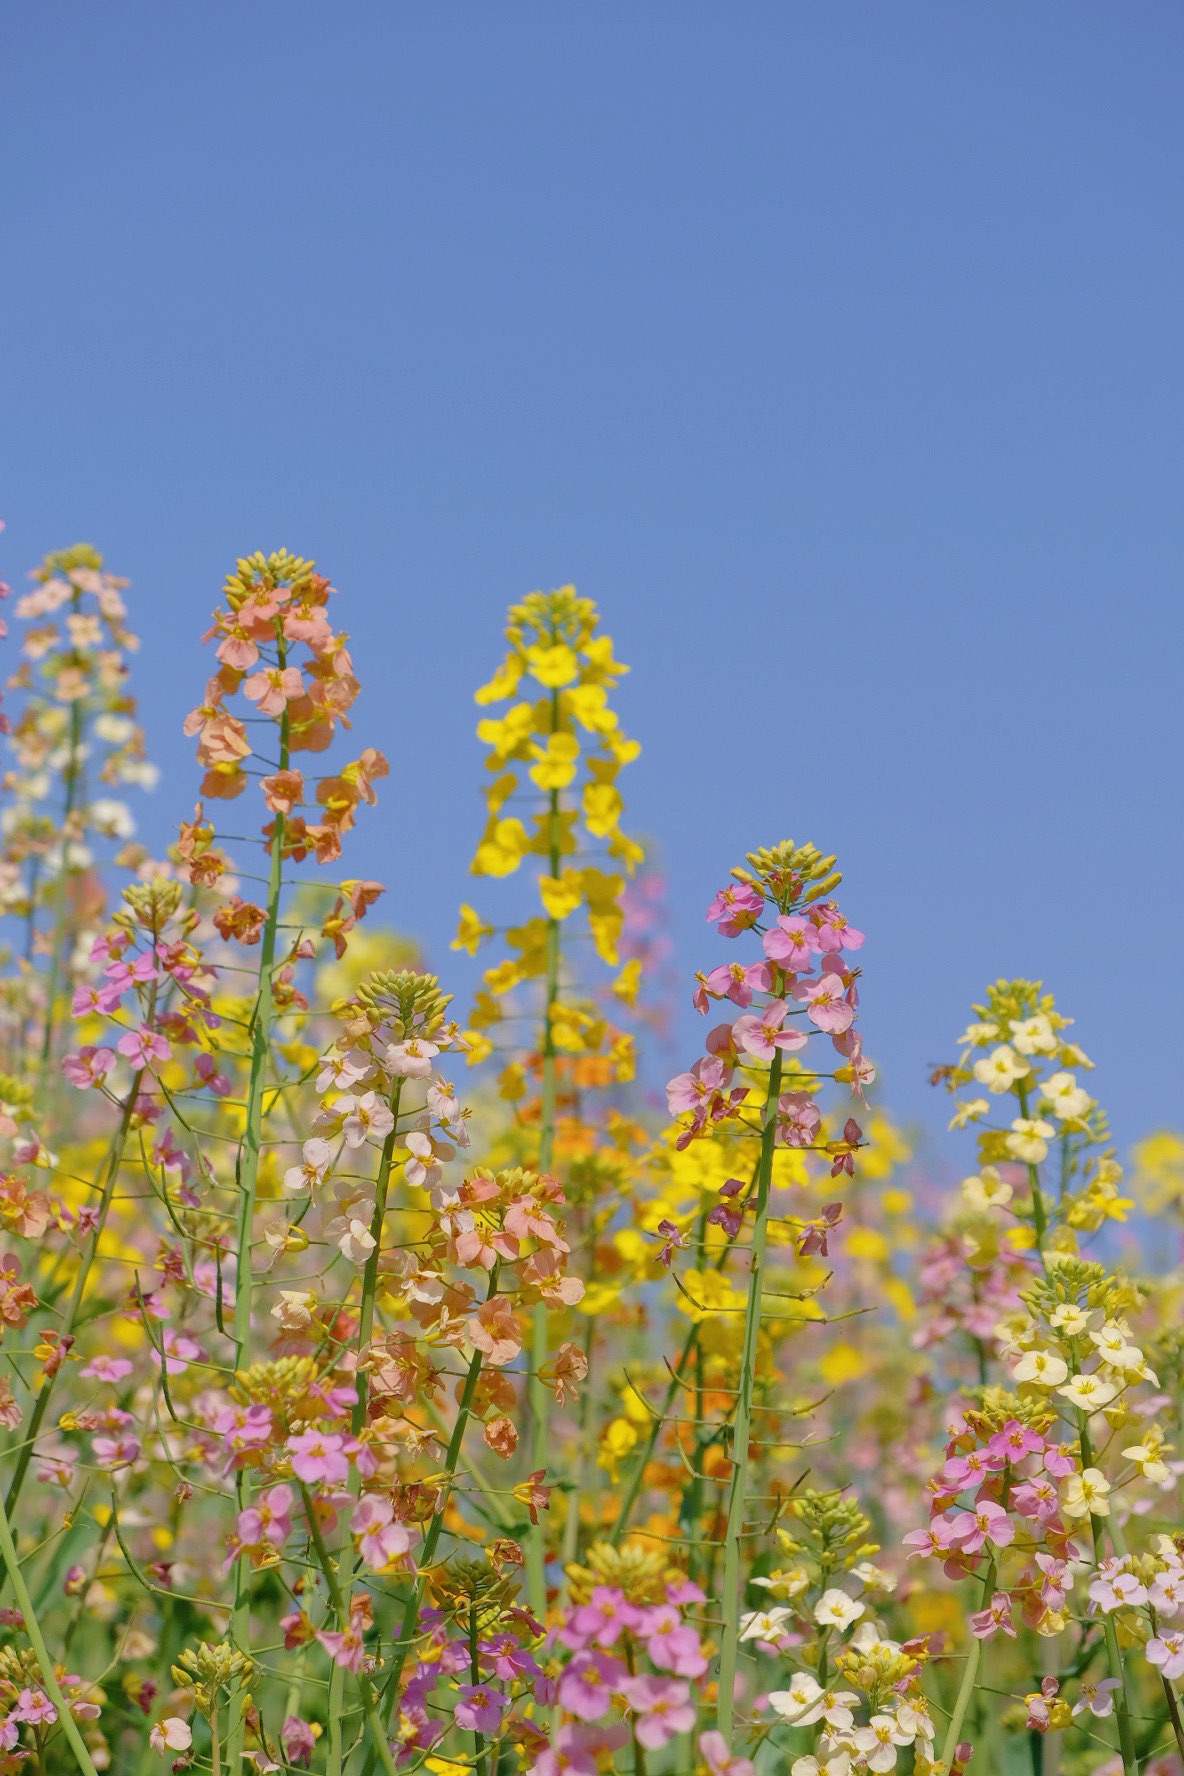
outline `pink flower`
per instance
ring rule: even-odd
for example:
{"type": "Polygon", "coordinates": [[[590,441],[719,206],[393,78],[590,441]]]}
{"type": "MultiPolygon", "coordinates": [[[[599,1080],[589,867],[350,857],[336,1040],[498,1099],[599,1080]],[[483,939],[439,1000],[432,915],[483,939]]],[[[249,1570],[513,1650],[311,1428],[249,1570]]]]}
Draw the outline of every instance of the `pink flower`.
{"type": "Polygon", "coordinates": [[[98,1085],[115,1064],[115,1052],[111,1048],[86,1045],[75,1053],[64,1056],[61,1063],[62,1071],[66,1078],[79,1089],[89,1089],[98,1085]]]}
{"type": "Polygon", "coordinates": [[[714,1056],[707,1056],[696,1062],[689,1072],[680,1075],[670,1081],[667,1087],[668,1107],[671,1115],[676,1116],[688,1110],[697,1113],[707,1105],[713,1094],[727,1084],[731,1070],[725,1068],[722,1062],[714,1056]]]}
{"type": "Polygon", "coordinates": [[[809,971],[813,966],[813,957],[823,949],[816,928],[809,920],[799,916],[778,915],[777,924],[764,933],[763,946],[766,956],[788,970],[799,973],[809,971]]]}
{"type": "Polygon", "coordinates": [[[281,1742],[285,1756],[289,1763],[310,1766],[316,1742],[311,1726],[300,1717],[287,1716],[281,1731],[281,1742]]]}
{"type": "Polygon", "coordinates": [[[1184,1675],[1184,1634],[1178,1632],[1169,1635],[1153,1637],[1146,1642],[1145,1655],[1150,1663],[1160,1668],[1163,1677],[1169,1681],[1174,1681],[1184,1675]]]}
{"type": "Polygon", "coordinates": [[[781,1143],[796,1147],[806,1147],[812,1144],[819,1130],[821,1118],[817,1105],[809,1092],[783,1092],[778,1099],[778,1112],[777,1135],[781,1143]]]}
{"type": "Polygon", "coordinates": [[[912,1531],[903,1537],[903,1544],[911,1550],[906,1558],[923,1557],[944,1558],[952,1547],[954,1540],[953,1525],[949,1519],[940,1516],[933,1519],[928,1529],[912,1531]]]}
{"type": "Polygon", "coordinates": [[[1049,1478],[1039,1481],[1027,1482],[1013,1490],[1010,1495],[1010,1506],[1028,1521],[1039,1523],[1049,1522],[1058,1515],[1059,1507],[1059,1496],[1055,1486],[1049,1478]]]}
{"type": "Polygon", "coordinates": [[[116,1439],[102,1436],[97,1436],[92,1439],[92,1448],[96,1463],[102,1467],[110,1469],[126,1466],[138,1459],[141,1452],[141,1445],[133,1436],[116,1439]]]}
{"type": "Polygon", "coordinates": [[[664,1609],[653,1612],[660,1620],[652,1622],[647,1635],[646,1646],[651,1662],[661,1669],[669,1669],[680,1677],[699,1678],[707,1671],[707,1661],[703,1655],[700,1638],[694,1628],[679,1621],[676,1616],[673,1621],[667,1619],[675,1613],[664,1609]]]}
{"type": "Polygon", "coordinates": [[[695,1710],[689,1700],[689,1685],[678,1680],[642,1675],[627,1682],[625,1688],[626,1698],[636,1717],[634,1729],[638,1742],[648,1750],[663,1749],[676,1734],[690,1731],[695,1722],[695,1710]]]}
{"type": "Polygon", "coordinates": [[[793,997],[807,1004],[807,1016],[821,1030],[831,1033],[841,1033],[849,1029],[855,1018],[855,1009],[844,995],[845,991],[842,979],[835,973],[826,973],[818,980],[800,981],[793,989],[793,997]]]}
{"type": "Polygon", "coordinates": [[[100,1353],[78,1371],[81,1378],[96,1379],[112,1383],[117,1383],[132,1373],[134,1365],[129,1359],[113,1357],[105,1353],[100,1353]]]}
{"type": "Polygon", "coordinates": [[[717,893],[707,912],[707,922],[716,922],[721,936],[734,937],[753,925],[763,909],[764,895],[754,884],[738,884],[723,889],[717,893]]]}
{"type": "Polygon", "coordinates": [[[754,1766],[750,1760],[732,1756],[723,1735],[712,1729],[700,1735],[699,1748],[713,1776],[755,1776],[754,1766]]]}
{"type": "Polygon", "coordinates": [[[163,1063],[171,1057],[171,1048],[168,1039],[144,1026],[134,1031],[127,1032],[117,1043],[118,1050],[132,1061],[133,1066],[138,1069],[149,1068],[154,1061],[163,1063]]]}
{"type": "Polygon", "coordinates": [[[988,1540],[996,1547],[1006,1546],[1014,1539],[1015,1529],[1004,1509],[994,1501],[987,1499],[977,1503],[974,1510],[958,1513],[953,1522],[953,1537],[963,1553],[978,1553],[988,1540]]]}
{"type": "Polygon", "coordinates": [[[804,1046],[808,1039],[806,1032],[793,1029],[783,1029],[788,1009],[786,1000],[776,999],[769,1002],[759,1016],[749,1014],[737,1019],[733,1027],[733,1036],[736,1047],[741,1048],[758,1059],[771,1060],[776,1049],[795,1050],[804,1046]]]}
{"type": "Polygon", "coordinates": [[[578,1652],[562,1674],[559,1687],[559,1698],[564,1708],[585,1722],[599,1719],[607,1710],[614,1692],[620,1691],[626,1675],[626,1668],[622,1662],[602,1652],[578,1652]]]}
{"type": "Polygon", "coordinates": [[[817,926],[820,948],[827,953],[842,950],[854,950],[863,946],[865,934],[849,926],[846,919],[831,902],[821,907],[814,910],[813,917],[817,926]]]}
{"type": "Polygon", "coordinates": [[[1039,1433],[1013,1419],[1008,1421],[1001,1430],[992,1436],[987,1445],[990,1452],[1002,1460],[1017,1463],[1025,1456],[1044,1449],[1044,1439],[1039,1433]]]}
{"type": "Polygon", "coordinates": [[[989,1450],[975,1449],[964,1455],[952,1457],[945,1464],[942,1471],[942,1477],[951,1487],[961,1491],[972,1485],[978,1486],[988,1473],[1000,1470],[1004,1464],[1004,1458],[989,1450]]]}
{"type": "MultiPolygon", "coordinates": [[[[770,972],[766,964],[760,963],[744,966],[738,963],[719,965],[709,972],[703,984],[706,993],[716,998],[726,997],[742,1009],[751,1004],[754,992],[768,991],[771,984],[770,972]]],[[[700,1008],[705,1012],[707,1008],[705,1002],[700,1008]]]]}
{"type": "Polygon", "coordinates": [[[57,1709],[40,1689],[24,1688],[19,1693],[16,1704],[9,1713],[9,1719],[21,1721],[31,1725],[52,1724],[57,1720],[57,1709]]]}
{"type": "Polygon", "coordinates": [[[394,1506],[388,1495],[374,1493],[365,1495],[354,1509],[351,1518],[351,1533],[360,1538],[359,1549],[364,1561],[379,1572],[394,1558],[409,1552],[412,1536],[404,1523],[394,1521],[394,1506]]]}
{"type": "Polygon", "coordinates": [[[257,1504],[238,1513],[237,1532],[242,1545],[249,1547],[267,1543],[274,1547],[282,1547],[290,1532],[291,1524],[289,1513],[293,1502],[292,1488],[282,1484],[273,1487],[259,1495],[257,1504]]]}
{"type": "Polygon", "coordinates": [[[598,1586],[592,1592],[589,1604],[576,1608],[571,1619],[571,1626],[582,1640],[595,1639],[602,1647],[611,1645],[623,1629],[635,1632],[641,1621],[641,1612],[627,1602],[623,1592],[617,1588],[598,1586]]]}
{"type": "Polygon", "coordinates": [[[1016,1638],[1016,1631],[1012,1620],[1013,1606],[1010,1597],[1005,1592],[996,1592],[987,1608],[970,1616],[970,1626],[976,1639],[985,1640],[992,1638],[1000,1629],[1011,1638],[1016,1638]]]}
{"type": "Polygon", "coordinates": [[[455,1705],[454,1716],[459,1726],[486,1736],[494,1736],[500,1731],[502,1713],[509,1705],[509,1699],[499,1691],[487,1685],[462,1685],[458,1687],[461,1700],[455,1705]]]}
{"type": "Polygon", "coordinates": [[[1058,1478],[1063,1478],[1076,1472],[1076,1461],[1061,1445],[1051,1444],[1044,1447],[1043,1464],[1046,1472],[1058,1478]]]}
{"type": "Polygon", "coordinates": [[[306,1432],[288,1437],[286,1446],[294,1473],[306,1483],[321,1480],[332,1483],[349,1479],[349,1459],[344,1452],[345,1438],[337,1433],[306,1432]]]}
{"type": "Polygon", "coordinates": [[[361,1668],[364,1655],[364,1639],[359,1622],[351,1617],[350,1627],[343,1631],[318,1631],[315,1637],[336,1664],[356,1674],[361,1668]]]}

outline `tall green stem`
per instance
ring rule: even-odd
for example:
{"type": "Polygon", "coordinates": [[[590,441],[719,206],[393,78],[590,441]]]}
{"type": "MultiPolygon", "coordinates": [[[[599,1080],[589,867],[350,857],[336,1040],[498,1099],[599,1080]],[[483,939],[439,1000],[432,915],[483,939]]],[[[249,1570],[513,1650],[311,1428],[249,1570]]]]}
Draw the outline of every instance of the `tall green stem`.
{"type": "MultiPolygon", "coordinates": [[[[945,1770],[950,1769],[966,1715],[975,1688],[983,1643],[976,1637],[972,1636],[962,1680],[950,1720],[942,1755],[942,1763],[945,1770]]],[[[983,1580],[982,1607],[987,1607],[994,1593],[997,1571],[997,1561],[992,1556],[983,1580]]]]}
{"type": "Polygon", "coordinates": [[[55,1676],[54,1668],[38,1623],[17,1555],[6,1510],[0,1505],[0,1552],[6,1569],[12,1581],[18,1607],[24,1618],[25,1630],[39,1665],[41,1684],[57,1711],[59,1719],[83,1776],[96,1776],[95,1767],[55,1676]]]}
{"type": "Polygon", "coordinates": [[[718,1727],[730,1748],[733,1724],[735,1679],[739,1645],[740,1569],[748,1477],[748,1459],[757,1348],[760,1327],[764,1263],[772,1169],[782,1069],[782,1051],[777,1048],[771,1061],[762,1132],[741,1368],[733,1434],[732,1469],[725,1542],[722,1608],[723,1614],[717,1718],[718,1727]]]}
{"type": "MultiPolygon", "coordinates": [[[[262,1121],[273,1004],[272,982],[281,894],[285,816],[277,812],[271,846],[266,918],[262,937],[257,996],[253,1022],[251,1060],[243,1141],[240,1149],[235,1308],[233,1327],[236,1373],[250,1367],[252,1299],[252,1240],[262,1136],[262,1121]]],[[[229,1636],[237,1651],[250,1656],[250,1566],[240,1554],[234,1568],[235,1590],[229,1636]]],[[[227,1741],[227,1759],[232,1771],[238,1771],[246,1738],[242,1710],[232,1710],[227,1741]]],[[[250,1478],[246,1468],[236,1474],[236,1510],[241,1511],[250,1503],[250,1478]]],[[[289,718],[285,708],[280,729],[280,769],[287,770],[289,761],[289,718]]],[[[279,648],[280,669],[284,667],[285,649],[282,639],[279,648]]]]}
{"type": "MultiPolygon", "coordinates": [[[[70,705],[70,755],[65,767],[66,796],[63,817],[60,866],[56,886],[56,907],[42,1044],[39,1086],[39,1108],[44,1111],[49,1082],[49,1066],[52,1056],[57,998],[61,973],[66,921],[68,882],[67,856],[69,839],[67,830],[77,802],[77,792],[80,774],[78,755],[82,732],[83,702],[77,699],[70,705]]],[[[74,596],[75,610],[80,600],[77,591],[74,596]]]]}

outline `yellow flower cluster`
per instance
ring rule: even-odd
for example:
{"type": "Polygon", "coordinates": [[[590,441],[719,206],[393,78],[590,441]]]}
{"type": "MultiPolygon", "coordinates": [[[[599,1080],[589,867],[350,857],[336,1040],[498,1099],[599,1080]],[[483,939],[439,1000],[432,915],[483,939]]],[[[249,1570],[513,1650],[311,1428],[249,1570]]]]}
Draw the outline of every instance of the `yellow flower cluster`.
{"type": "MultiPolygon", "coordinates": [[[[510,649],[492,680],[477,691],[476,702],[483,707],[513,699],[528,684],[540,694],[512,702],[502,715],[480,720],[476,733],[488,750],[488,817],[470,869],[476,876],[509,877],[529,858],[538,858],[539,914],[503,932],[508,954],[485,970],[470,1021],[470,1065],[487,1057],[495,1044],[488,1032],[508,1017],[507,994],[529,982],[547,982],[544,1045],[565,1056],[602,1056],[607,1064],[605,1084],[633,1077],[633,1039],[612,1027],[598,1008],[584,1001],[559,966],[559,929],[582,912],[594,948],[604,964],[620,970],[611,988],[624,1006],[637,999],[640,969],[636,959],[620,965],[618,946],[624,915],[620,899],[628,876],[643,857],[642,847],[619,828],[624,806],[617,781],[621,767],[636,758],[641,748],[624,734],[608,698],[613,682],[629,669],[614,659],[612,639],[598,632],[597,606],[570,587],[531,595],[510,609],[505,634],[510,649]],[[521,799],[533,804],[516,814],[511,807],[521,799]]],[[[496,929],[466,903],[452,948],[474,955],[496,929]]],[[[525,1094],[523,1070],[513,1063],[502,1073],[502,1094],[513,1102],[525,1094]]]]}

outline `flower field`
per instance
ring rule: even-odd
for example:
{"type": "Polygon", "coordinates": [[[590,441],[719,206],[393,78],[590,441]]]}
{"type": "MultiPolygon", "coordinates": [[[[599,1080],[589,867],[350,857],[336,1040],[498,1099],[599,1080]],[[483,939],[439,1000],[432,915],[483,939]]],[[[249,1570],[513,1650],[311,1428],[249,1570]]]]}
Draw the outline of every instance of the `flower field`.
{"type": "Polygon", "coordinates": [[[672,977],[657,865],[623,827],[628,773],[641,750],[613,709],[620,664],[594,605],[570,588],[530,595],[507,613],[505,655],[477,694],[475,769],[487,798],[453,950],[478,959],[480,990],[460,1002],[382,916],[384,885],[348,874],[354,825],[384,819],[383,704],[364,700],[347,643],[349,596],[287,551],[237,562],[205,639],[209,679],[185,725],[197,759],[167,857],[137,844],[132,803],[155,780],[137,715],[127,586],[82,545],[48,558],[12,603],[0,881],[7,936],[0,1001],[0,1554],[0,1771],[273,1771],[451,1776],[863,1776],[1184,1775],[1183,1271],[1177,1269],[1184,1142],[1152,1134],[1128,1184],[1110,1141],[1088,1037],[1039,981],[986,982],[965,1031],[933,1032],[965,1177],[947,1188],[925,1174],[882,1103],[859,1030],[860,995],[875,992],[875,909],[842,905],[838,860],[818,845],[758,833],[743,861],[721,856],[694,977],[672,977]],[[703,1014],[701,1048],[668,1071],[670,995],[703,1014]]]}

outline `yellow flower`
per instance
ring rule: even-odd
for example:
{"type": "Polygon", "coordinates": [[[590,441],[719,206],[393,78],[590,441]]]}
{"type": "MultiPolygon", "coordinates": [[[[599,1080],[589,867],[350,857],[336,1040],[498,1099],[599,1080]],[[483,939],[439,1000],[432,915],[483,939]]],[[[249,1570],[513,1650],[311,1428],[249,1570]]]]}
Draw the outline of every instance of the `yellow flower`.
{"type": "Polygon", "coordinates": [[[494,927],[482,921],[476,911],[466,903],[462,903],[457,934],[450,947],[454,950],[462,950],[474,957],[482,936],[492,935],[494,927]]]}
{"type": "Polygon", "coordinates": [[[544,875],[539,878],[539,892],[548,917],[557,920],[565,919],[580,906],[583,898],[582,872],[566,869],[559,878],[544,875]]]}
{"type": "Polygon", "coordinates": [[[596,837],[606,838],[617,825],[624,805],[619,791],[610,783],[590,783],[585,786],[583,797],[585,823],[590,834],[596,837]]]}
{"type": "Polygon", "coordinates": [[[479,688],[474,695],[477,705],[484,705],[501,700],[513,694],[519,684],[525,668],[523,660],[517,652],[510,652],[489,683],[479,688]]]}
{"type": "Polygon", "coordinates": [[[542,789],[548,790],[565,788],[573,781],[580,755],[579,743],[572,734],[559,732],[548,735],[545,749],[538,749],[538,762],[531,767],[529,774],[533,782],[542,789]]]}
{"type": "Polygon", "coordinates": [[[530,849],[528,837],[520,820],[514,818],[491,821],[482,841],[479,845],[471,869],[471,874],[485,874],[497,877],[506,876],[517,869],[522,857],[530,849]]]}
{"type": "Polygon", "coordinates": [[[570,684],[576,679],[579,670],[577,658],[573,650],[565,644],[560,643],[547,647],[536,645],[526,649],[526,657],[530,673],[540,684],[549,689],[559,688],[570,684]]]}
{"type": "Polygon", "coordinates": [[[625,1003],[631,1006],[635,1004],[640,984],[641,964],[639,959],[634,958],[627,962],[611,984],[611,991],[625,1003]]]}

